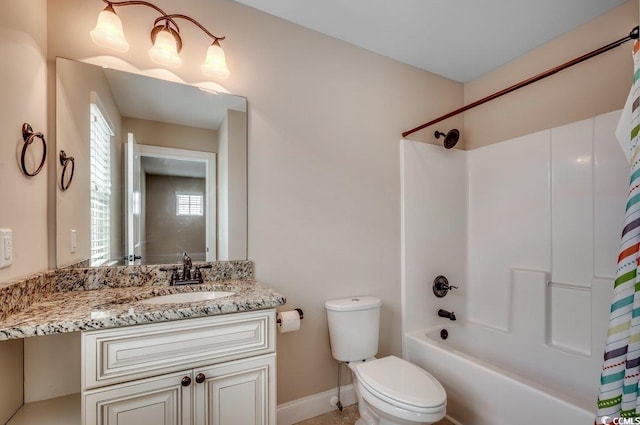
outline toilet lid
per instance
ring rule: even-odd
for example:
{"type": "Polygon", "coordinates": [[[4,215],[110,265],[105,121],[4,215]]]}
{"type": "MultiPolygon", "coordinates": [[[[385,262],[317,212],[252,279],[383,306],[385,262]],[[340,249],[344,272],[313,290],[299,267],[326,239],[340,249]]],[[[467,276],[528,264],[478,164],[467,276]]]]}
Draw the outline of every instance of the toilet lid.
{"type": "Polygon", "coordinates": [[[446,393],[440,383],[431,375],[421,368],[395,356],[389,356],[381,359],[356,365],[356,372],[361,382],[368,390],[381,396],[410,406],[421,408],[438,407],[446,403],[446,393]]]}

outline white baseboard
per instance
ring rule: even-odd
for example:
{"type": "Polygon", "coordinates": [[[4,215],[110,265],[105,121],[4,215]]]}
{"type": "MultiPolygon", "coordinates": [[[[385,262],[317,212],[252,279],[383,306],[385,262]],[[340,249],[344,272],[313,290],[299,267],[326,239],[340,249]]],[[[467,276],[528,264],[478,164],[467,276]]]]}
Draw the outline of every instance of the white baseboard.
{"type": "MultiPolygon", "coordinates": [[[[330,404],[331,398],[337,396],[337,387],[330,390],[308,396],[278,405],[277,410],[277,425],[292,425],[297,423],[332,411],[338,409],[330,404]]],[[[343,406],[348,406],[356,403],[357,399],[352,384],[341,387],[341,402],[343,406]]]]}
{"type": "Polygon", "coordinates": [[[447,415],[446,418],[448,421],[455,425],[462,425],[462,424],[454,419],[447,415]]]}
{"type": "MultiPolygon", "coordinates": [[[[291,401],[277,406],[277,425],[293,425],[297,423],[332,411],[338,408],[331,404],[331,398],[337,396],[337,387],[330,390],[320,393],[315,394],[291,401]]],[[[352,384],[341,387],[341,402],[344,407],[357,403],[357,398],[352,384]]],[[[455,425],[463,425],[449,416],[448,416],[445,417],[455,425]]]]}

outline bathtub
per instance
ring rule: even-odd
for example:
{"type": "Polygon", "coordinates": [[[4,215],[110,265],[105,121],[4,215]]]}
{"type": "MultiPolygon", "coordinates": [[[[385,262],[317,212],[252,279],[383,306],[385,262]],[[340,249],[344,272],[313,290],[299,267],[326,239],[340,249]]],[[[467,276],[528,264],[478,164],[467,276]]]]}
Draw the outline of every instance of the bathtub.
{"type": "Polygon", "coordinates": [[[589,357],[559,350],[545,344],[516,340],[513,335],[479,325],[467,324],[449,324],[429,329],[410,332],[405,335],[405,358],[428,371],[442,383],[448,395],[447,416],[462,425],[539,425],[543,423],[561,423],[565,425],[590,425],[594,424],[599,375],[599,362],[589,357]],[[444,341],[440,335],[442,329],[448,330],[448,338],[444,341]]]}

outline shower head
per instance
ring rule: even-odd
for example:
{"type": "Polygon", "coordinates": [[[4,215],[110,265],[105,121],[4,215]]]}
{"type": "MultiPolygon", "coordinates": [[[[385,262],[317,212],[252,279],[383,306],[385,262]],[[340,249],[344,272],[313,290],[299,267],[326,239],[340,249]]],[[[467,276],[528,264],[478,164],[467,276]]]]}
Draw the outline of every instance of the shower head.
{"type": "Polygon", "coordinates": [[[434,134],[436,138],[440,138],[440,136],[444,136],[444,146],[446,149],[450,149],[454,147],[458,142],[460,137],[460,133],[458,129],[451,129],[447,134],[437,131],[434,134]]]}

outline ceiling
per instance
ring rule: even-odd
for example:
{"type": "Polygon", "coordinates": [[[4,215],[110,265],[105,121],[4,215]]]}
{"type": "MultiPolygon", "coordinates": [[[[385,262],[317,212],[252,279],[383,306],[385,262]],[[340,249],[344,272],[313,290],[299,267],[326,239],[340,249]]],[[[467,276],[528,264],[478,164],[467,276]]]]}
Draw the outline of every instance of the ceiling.
{"type": "Polygon", "coordinates": [[[104,73],[121,115],[134,118],[156,121],[185,126],[217,130],[226,116],[228,109],[246,111],[246,103],[245,98],[223,93],[215,93],[192,86],[111,69],[104,69],[104,73]]]}
{"type": "Polygon", "coordinates": [[[181,160],[170,158],[160,158],[156,157],[142,156],[141,159],[141,166],[146,174],[169,176],[200,178],[206,178],[206,164],[202,161],[193,161],[181,160]]]}
{"type": "MultiPolygon", "coordinates": [[[[469,82],[496,68],[626,2],[625,0],[405,0],[235,0],[238,2],[377,53],[460,82],[469,82]]],[[[632,28],[620,28],[620,38],[626,35],[632,28]]]]}

